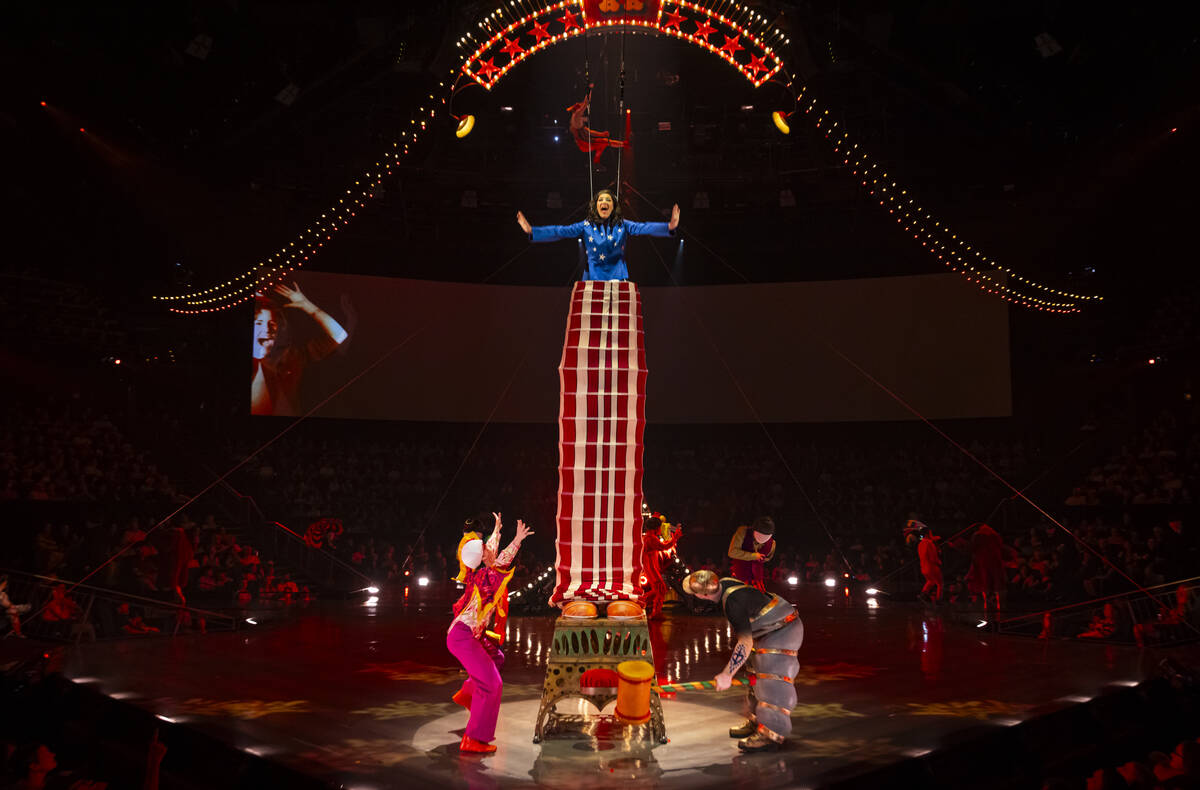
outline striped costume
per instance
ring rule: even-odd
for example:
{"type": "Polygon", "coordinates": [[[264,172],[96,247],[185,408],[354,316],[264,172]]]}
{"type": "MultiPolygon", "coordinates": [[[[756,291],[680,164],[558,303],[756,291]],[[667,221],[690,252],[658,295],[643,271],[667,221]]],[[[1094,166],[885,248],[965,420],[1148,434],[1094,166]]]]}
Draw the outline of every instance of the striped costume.
{"type": "MultiPolygon", "coordinates": [[[[771,600],[750,619],[754,645],[750,666],[756,676],[755,685],[747,687],[748,718],[757,723],[759,732],[774,742],[781,742],[792,732],[791,711],[797,701],[794,680],[799,667],[797,654],[804,637],[803,625],[794,606],[778,595],[769,594],[771,600]]],[[[720,599],[723,610],[731,596],[739,591],[753,588],[740,582],[726,587],[720,599]]],[[[736,580],[722,579],[723,582],[736,580]]]]}

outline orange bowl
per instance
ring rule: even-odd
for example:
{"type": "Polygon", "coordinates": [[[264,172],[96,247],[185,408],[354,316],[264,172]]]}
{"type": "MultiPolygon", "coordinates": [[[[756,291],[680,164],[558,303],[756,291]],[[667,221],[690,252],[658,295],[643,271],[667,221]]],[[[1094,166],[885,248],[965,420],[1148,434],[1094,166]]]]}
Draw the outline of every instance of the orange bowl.
{"type": "Polygon", "coordinates": [[[597,616],[597,608],[593,603],[585,601],[574,601],[567,604],[562,611],[563,616],[581,618],[593,618],[597,616]]]}
{"type": "Polygon", "coordinates": [[[606,617],[632,618],[639,617],[644,614],[643,608],[635,602],[631,601],[615,601],[607,605],[606,617]]]}

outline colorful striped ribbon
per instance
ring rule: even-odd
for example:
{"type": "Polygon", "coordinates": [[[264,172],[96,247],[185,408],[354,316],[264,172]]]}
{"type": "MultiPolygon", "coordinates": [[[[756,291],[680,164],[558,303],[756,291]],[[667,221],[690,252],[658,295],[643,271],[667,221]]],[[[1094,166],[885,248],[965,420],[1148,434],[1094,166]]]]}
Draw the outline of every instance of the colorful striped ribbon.
{"type": "MultiPolygon", "coordinates": [[[[662,693],[673,693],[681,691],[702,690],[715,690],[716,686],[715,681],[700,681],[680,682],[669,684],[665,684],[660,687],[662,693]]],[[[754,686],[756,680],[753,675],[749,678],[732,678],[732,686],[754,686]]]]}

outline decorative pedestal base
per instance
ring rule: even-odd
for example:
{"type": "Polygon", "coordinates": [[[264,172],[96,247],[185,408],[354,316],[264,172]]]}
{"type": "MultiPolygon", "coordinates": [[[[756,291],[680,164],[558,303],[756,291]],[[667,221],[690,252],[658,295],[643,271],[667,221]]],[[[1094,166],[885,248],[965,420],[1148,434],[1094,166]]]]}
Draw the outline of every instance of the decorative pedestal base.
{"type": "MultiPolygon", "coordinates": [[[[555,710],[556,702],[569,697],[579,697],[593,703],[598,711],[617,698],[617,686],[584,690],[579,682],[583,674],[592,669],[610,669],[615,674],[618,665],[624,661],[643,660],[653,664],[653,656],[646,617],[633,619],[598,618],[594,619],[570,619],[559,617],[556,622],[533,740],[538,743],[563,731],[565,725],[577,725],[584,723],[579,716],[559,714],[555,710]]],[[[650,698],[650,719],[648,723],[623,725],[630,730],[647,730],[660,743],[667,743],[658,683],[653,681],[650,698]]],[[[603,718],[606,726],[614,726],[613,718],[596,714],[596,720],[603,718]]]]}

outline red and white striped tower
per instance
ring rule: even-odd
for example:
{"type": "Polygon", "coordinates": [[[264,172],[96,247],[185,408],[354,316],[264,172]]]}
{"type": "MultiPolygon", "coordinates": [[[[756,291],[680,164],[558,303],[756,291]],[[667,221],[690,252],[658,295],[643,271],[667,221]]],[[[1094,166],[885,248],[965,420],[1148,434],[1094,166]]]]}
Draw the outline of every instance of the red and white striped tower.
{"type": "Polygon", "coordinates": [[[560,370],[560,425],[556,552],[556,584],[550,600],[553,606],[574,600],[601,601],[640,599],[641,551],[641,523],[646,370],[640,297],[634,283],[626,281],[581,281],[573,287],[560,370]]]}

